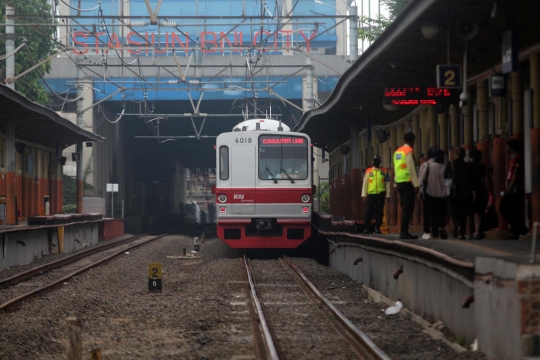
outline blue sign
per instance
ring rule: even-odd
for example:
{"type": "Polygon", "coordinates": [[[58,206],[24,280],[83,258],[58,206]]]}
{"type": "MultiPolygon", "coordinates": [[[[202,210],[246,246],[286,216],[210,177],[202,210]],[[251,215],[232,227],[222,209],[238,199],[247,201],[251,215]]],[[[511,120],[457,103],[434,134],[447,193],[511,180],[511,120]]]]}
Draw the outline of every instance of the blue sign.
{"type": "Polygon", "coordinates": [[[461,67],[461,65],[457,64],[452,64],[448,65],[437,65],[437,88],[461,88],[462,84],[461,67]]]}

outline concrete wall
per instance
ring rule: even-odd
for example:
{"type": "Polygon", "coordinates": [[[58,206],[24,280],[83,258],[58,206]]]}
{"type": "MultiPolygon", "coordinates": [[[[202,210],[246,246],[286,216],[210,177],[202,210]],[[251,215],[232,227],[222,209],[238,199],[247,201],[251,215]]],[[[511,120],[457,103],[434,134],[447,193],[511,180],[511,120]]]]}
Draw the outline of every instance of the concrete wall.
{"type": "Polygon", "coordinates": [[[540,265],[520,265],[506,259],[486,258],[476,258],[475,269],[475,295],[476,327],[478,331],[478,341],[480,350],[490,358],[497,359],[521,359],[527,356],[540,356],[540,265]]]}
{"type": "Polygon", "coordinates": [[[440,320],[458,337],[471,343],[476,339],[475,318],[475,310],[472,306],[468,308],[461,308],[462,301],[473,293],[472,282],[449,270],[445,270],[442,266],[420,259],[398,255],[385,250],[354,245],[337,247],[331,243],[329,251],[335,250],[330,256],[329,263],[331,267],[348,275],[364,285],[381,293],[394,301],[401,300],[405,307],[432,323],[440,320]],[[402,266],[403,272],[395,281],[394,272],[402,266]],[[359,258],[363,258],[355,266],[354,262],[359,258]]]}
{"type": "MultiPolygon", "coordinates": [[[[63,252],[65,253],[80,249],[98,243],[99,239],[98,223],[93,223],[81,224],[73,226],[65,227],[64,232],[64,243],[63,252]]],[[[53,243],[54,241],[54,236],[57,235],[53,233],[53,243]]]]}
{"type": "Polygon", "coordinates": [[[21,231],[9,233],[5,233],[0,236],[2,243],[2,256],[0,259],[0,268],[2,269],[10,267],[29,263],[44,256],[49,254],[49,250],[47,238],[47,232],[46,228],[41,230],[33,231],[21,231]]]}
{"type": "Polygon", "coordinates": [[[119,219],[108,219],[99,223],[99,239],[103,241],[108,241],[124,235],[124,221],[119,219]]]}
{"type": "MultiPolygon", "coordinates": [[[[0,269],[31,263],[33,261],[47,255],[51,252],[58,252],[58,233],[56,227],[42,229],[8,232],[0,234],[0,246],[2,246],[2,252],[0,258],[0,269]]],[[[77,250],[98,243],[98,223],[96,222],[68,226],[64,228],[64,239],[63,252],[65,253],[77,250]]]]}

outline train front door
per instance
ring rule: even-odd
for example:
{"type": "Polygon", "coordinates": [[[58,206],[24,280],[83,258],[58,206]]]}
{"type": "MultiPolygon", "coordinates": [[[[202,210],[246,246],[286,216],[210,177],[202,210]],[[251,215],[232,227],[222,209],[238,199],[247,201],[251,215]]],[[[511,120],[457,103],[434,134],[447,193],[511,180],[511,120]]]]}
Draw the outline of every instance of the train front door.
{"type": "Polygon", "coordinates": [[[232,207],[231,211],[233,215],[248,214],[254,214],[256,206],[255,204],[256,198],[256,147],[253,145],[236,145],[232,147],[231,166],[232,200],[231,198],[232,207]]]}

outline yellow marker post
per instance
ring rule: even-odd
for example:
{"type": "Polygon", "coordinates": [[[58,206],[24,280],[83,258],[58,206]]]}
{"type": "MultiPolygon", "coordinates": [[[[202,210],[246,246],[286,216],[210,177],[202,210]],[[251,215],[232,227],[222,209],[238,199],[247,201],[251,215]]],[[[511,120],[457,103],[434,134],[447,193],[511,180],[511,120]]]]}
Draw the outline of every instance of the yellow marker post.
{"type": "Polygon", "coordinates": [[[162,292],[162,267],[161,263],[149,263],[148,266],[148,291],[151,292],[162,292]]]}
{"type": "Polygon", "coordinates": [[[386,234],[388,234],[388,230],[387,223],[386,213],[384,209],[383,212],[383,217],[382,222],[380,228],[381,233],[386,234]]]}
{"type": "Polygon", "coordinates": [[[59,226],[57,229],[58,245],[58,249],[59,253],[62,253],[63,251],[64,231],[64,226],[59,226]]]}

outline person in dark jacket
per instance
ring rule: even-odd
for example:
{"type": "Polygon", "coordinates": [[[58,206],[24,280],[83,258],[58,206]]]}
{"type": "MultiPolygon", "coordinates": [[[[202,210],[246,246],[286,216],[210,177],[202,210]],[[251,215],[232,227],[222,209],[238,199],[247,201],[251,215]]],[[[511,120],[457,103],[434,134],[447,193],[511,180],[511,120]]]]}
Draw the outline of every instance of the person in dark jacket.
{"type": "Polygon", "coordinates": [[[482,157],[482,153],[479,149],[473,148],[469,154],[471,159],[470,166],[470,187],[472,204],[471,211],[471,231],[474,230],[472,238],[477,240],[485,237],[485,233],[483,231],[483,225],[485,221],[485,211],[487,203],[487,189],[486,178],[487,174],[485,166],[481,163],[482,157]]]}
{"type": "Polygon", "coordinates": [[[528,229],[525,225],[525,208],[524,185],[524,173],[523,164],[520,155],[522,146],[520,141],[516,139],[512,139],[507,142],[507,149],[509,157],[509,166],[506,181],[506,188],[502,194],[502,198],[499,210],[504,219],[510,224],[512,234],[507,239],[519,239],[519,236],[527,233],[528,229]]]}
{"type": "Polygon", "coordinates": [[[471,199],[470,184],[469,180],[470,172],[469,173],[470,164],[465,161],[465,149],[461,147],[457,147],[454,152],[455,159],[452,162],[452,173],[453,178],[451,200],[451,205],[452,219],[454,226],[453,236],[457,239],[459,229],[459,239],[463,240],[467,231],[467,216],[469,215],[471,206],[471,199]]]}

